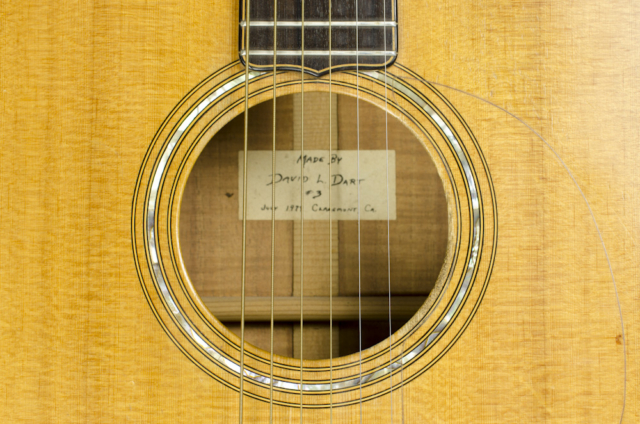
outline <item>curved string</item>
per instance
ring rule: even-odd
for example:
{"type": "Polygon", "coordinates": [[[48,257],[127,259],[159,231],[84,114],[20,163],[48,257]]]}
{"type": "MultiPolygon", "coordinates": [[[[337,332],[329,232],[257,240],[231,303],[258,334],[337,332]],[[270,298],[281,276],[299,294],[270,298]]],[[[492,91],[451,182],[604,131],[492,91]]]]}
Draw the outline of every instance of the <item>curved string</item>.
{"type": "MultiPolygon", "coordinates": [[[[617,284],[608,251],[591,205],[572,171],[554,147],[536,130],[526,121],[511,111],[491,101],[476,94],[445,84],[421,78],[411,77],[399,77],[406,80],[414,80],[451,90],[478,100],[496,108],[510,116],[519,122],[536,136],[549,150],[567,173],[584,201],[586,205],[592,220],[605,255],[611,278],[620,324],[623,352],[623,395],[619,423],[622,424],[626,408],[627,390],[627,357],[626,334],[622,308],[617,284]]],[[[393,89],[391,94],[395,95],[393,89]]]]}
{"type": "Polygon", "coordinates": [[[274,372],[274,291],[275,269],[275,214],[276,206],[275,199],[276,191],[275,187],[276,153],[276,104],[277,46],[277,9],[278,1],[274,0],[274,18],[273,41],[273,116],[272,128],[273,130],[272,139],[272,179],[271,183],[272,187],[271,246],[271,262],[270,315],[270,376],[269,380],[270,384],[269,401],[269,423],[273,424],[273,390],[274,384],[273,380],[274,372]]]}
{"type": "Polygon", "coordinates": [[[246,36],[245,79],[244,126],[244,144],[243,151],[244,155],[243,160],[244,167],[243,172],[243,205],[242,228],[242,260],[241,283],[241,339],[240,362],[240,380],[239,403],[239,424],[243,423],[244,372],[245,329],[245,293],[246,271],[246,227],[247,205],[247,176],[248,154],[248,113],[249,73],[250,25],[250,0],[246,0],[245,16],[246,22],[246,36]]]}

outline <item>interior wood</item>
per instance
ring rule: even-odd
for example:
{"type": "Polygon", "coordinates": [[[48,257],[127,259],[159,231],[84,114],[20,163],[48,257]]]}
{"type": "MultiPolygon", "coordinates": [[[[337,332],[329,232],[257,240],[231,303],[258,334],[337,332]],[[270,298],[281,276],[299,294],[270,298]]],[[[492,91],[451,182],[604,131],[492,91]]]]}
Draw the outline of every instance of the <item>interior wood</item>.
{"type": "MultiPolygon", "coordinates": [[[[497,246],[487,287],[472,319],[437,363],[428,368],[407,367],[392,380],[394,391],[364,402],[331,409],[274,405],[273,423],[467,423],[628,424],[640,423],[640,148],[640,69],[640,2],[625,0],[547,0],[537,1],[400,0],[398,4],[399,58],[389,71],[442,107],[443,102],[424,80],[445,97],[474,135],[492,180],[479,188],[486,194],[495,189],[497,246]],[[413,380],[399,384],[410,372],[422,373],[413,380]]],[[[239,1],[79,0],[1,1],[0,6],[0,272],[0,416],[3,423],[240,423],[269,423],[269,403],[245,394],[241,411],[235,376],[220,370],[213,360],[200,365],[184,352],[192,347],[159,303],[159,294],[143,285],[151,274],[144,255],[140,207],[156,155],[154,135],[169,130],[193,100],[188,93],[215,74],[215,84],[243,70],[237,63],[239,1]]],[[[220,270],[236,283],[238,258],[235,247],[228,252],[217,249],[188,274],[205,291],[208,276],[220,270]]],[[[279,222],[278,294],[292,295],[291,222],[279,222]]],[[[250,238],[250,293],[266,296],[269,256],[250,238]]],[[[222,197],[214,199],[231,217],[237,206],[237,184],[213,178],[187,190],[216,190],[222,197]]],[[[210,215],[199,222],[201,234],[235,243],[240,233],[236,224],[218,228],[210,215]]],[[[228,174],[237,161],[237,147],[212,143],[202,154],[229,158],[228,174]]],[[[292,329],[277,329],[277,353],[293,356],[292,329]]],[[[254,142],[269,146],[270,123],[251,121],[254,142]]],[[[405,124],[431,128],[428,118],[416,112],[405,124]]],[[[210,286],[211,295],[238,296],[237,288],[210,286]]],[[[268,234],[268,225],[253,222],[250,234],[268,234]]],[[[239,132],[239,119],[219,133],[239,132]]],[[[341,326],[341,344],[354,338],[341,326]]],[[[241,98],[241,93],[222,102],[221,109],[241,98]]],[[[291,119],[281,119],[279,127],[286,132],[291,119]]],[[[340,246],[340,254],[349,256],[349,246],[340,246]]],[[[475,143],[466,137],[464,147],[472,149],[475,143]]],[[[299,377],[294,368],[288,375],[292,381],[299,377]]],[[[199,209],[210,208],[201,197],[199,209]]],[[[482,157],[472,161],[480,170],[482,157]]]]}
{"type": "MultiPolygon", "coordinates": [[[[305,296],[339,296],[339,289],[340,252],[339,247],[339,221],[307,220],[303,224],[301,220],[293,220],[293,296],[299,298],[302,290],[305,296]],[[331,279],[328,278],[331,271],[331,279]]],[[[337,126],[339,120],[337,96],[319,92],[310,92],[303,95],[293,95],[293,150],[312,149],[328,150],[330,142],[332,151],[339,149],[337,126]]],[[[339,340],[340,325],[329,326],[329,319],[317,320],[311,325],[301,326],[299,317],[298,322],[293,324],[293,334],[294,358],[321,359],[341,355],[339,340]]],[[[297,307],[298,312],[307,308],[297,307]]],[[[310,302],[304,302],[306,307],[310,302]]]]}
{"type": "MultiPolygon", "coordinates": [[[[432,289],[444,261],[448,232],[448,211],[441,180],[428,153],[408,128],[392,116],[385,120],[385,111],[364,101],[357,103],[353,97],[333,95],[333,149],[356,150],[358,141],[357,106],[361,118],[359,125],[360,148],[364,150],[385,150],[388,132],[389,149],[396,151],[396,177],[397,219],[390,222],[391,291],[393,296],[415,296],[424,300],[432,289]]],[[[240,115],[216,134],[199,157],[189,177],[182,202],[180,224],[180,243],[183,259],[191,280],[201,297],[238,297],[240,293],[241,248],[241,222],[238,218],[238,174],[237,153],[242,150],[244,115],[240,115]]],[[[389,284],[387,262],[387,221],[361,221],[360,260],[361,296],[387,296],[389,284]]],[[[300,272],[300,221],[276,221],[276,296],[299,296],[300,272]]],[[[358,296],[358,250],[357,221],[334,221],[334,296],[358,296]]],[[[247,278],[246,297],[268,297],[270,284],[271,221],[247,221],[247,278]]],[[[328,296],[329,221],[307,221],[305,225],[305,296],[328,296]]],[[[305,149],[328,149],[329,94],[320,92],[305,93],[305,149]]],[[[300,94],[280,97],[277,102],[277,148],[282,150],[297,149],[300,145],[300,94]]],[[[250,109],[249,150],[270,150],[272,141],[272,103],[266,102],[250,109]]],[[[313,346],[328,346],[329,323],[316,320],[304,336],[306,359],[328,358],[328,351],[313,346]]],[[[363,327],[363,349],[388,337],[388,323],[386,332],[368,325],[363,327]]],[[[269,331],[263,332],[253,331],[246,334],[246,340],[257,346],[269,351],[269,331]]],[[[291,339],[299,340],[299,324],[278,324],[282,331],[292,330],[291,339]]],[[[338,356],[353,353],[353,346],[340,343],[336,350],[338,356]]],[[[343,338],[337,335],[343,326],[353,326],[347,322],[335,322],[336,346],[343,338]]],[[[298,357],[299,345],[293,343],[294,357],[298,357]]],[[[265,328],[261,325],[248,323],[247,328],[265,328]]],[[[408,318],[404,315],[404,321],[394,320],[396,328],[408,318]]]]}

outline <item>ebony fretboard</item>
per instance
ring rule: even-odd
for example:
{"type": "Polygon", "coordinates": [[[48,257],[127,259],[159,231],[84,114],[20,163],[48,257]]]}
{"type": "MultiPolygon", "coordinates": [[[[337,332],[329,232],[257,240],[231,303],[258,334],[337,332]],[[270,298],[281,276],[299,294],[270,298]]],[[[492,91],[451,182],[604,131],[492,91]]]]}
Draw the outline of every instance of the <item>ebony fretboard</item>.
{"type": "Polygon", "coordinates": [[[250,29],[249,62],[251,68],[258,70],[273,70],[274,54],[274,27],[277,28],[277,63],[278,69],[300,70],[302,63],[302,33],[304,24],[304,67],[306,72],[317,75],[330,71],[352,69],[377,69],[391,64],[397,56],[397,27],[396,0],[304,0],[304,23],[302,17],[302,0],[277,0],[277,27],[274,22],[274,0],[241,0],[240,27],[240,57],[244,64],[247,52],[246,46],[247,26],[246,11],[247,1],[251,1],[249,25],[250,29]],[[329,17],[329,1],[331,1],[331,21],[329,17]]]}

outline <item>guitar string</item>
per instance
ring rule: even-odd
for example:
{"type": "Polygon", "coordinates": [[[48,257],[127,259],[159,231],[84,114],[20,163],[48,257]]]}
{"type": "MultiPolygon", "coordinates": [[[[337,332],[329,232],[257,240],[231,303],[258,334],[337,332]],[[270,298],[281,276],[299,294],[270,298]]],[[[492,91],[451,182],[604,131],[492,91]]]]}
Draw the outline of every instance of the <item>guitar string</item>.
{"type": "Polygon", "coordinates": [[[276,106],[277,46],[277,9],[278,1],[274,0],[274,18],[273,41],[273,48],[274,52],[273,59],[273,118],[272,127],[273,131],[272,138],[272,191],[271,254],[271,286],[270,293],[271,297],[270,302],[270,369],[269,416],[269,423],[273,424],[273,390],[274,384],[273,380],[274,366],[274,291],[275,269],[275,215],[276,205],[275,200],[276,192],[275,188],[276,152],[276,106]]]}
{"type": "MultiPolygon", "coordinates": [[[[404,424],[405,420],[405,415],[404,392],[405,387],[404,382],[404,361],[401,361],[400,379],[401,403],[401,420],[402,424],[404,424]]],[[[403,342],[402,345],[402,355],[404,358],[405,348],[405,342],[403,342]]]]}
{"type": "MultiPolygon", "coordinates": [[[[398,77],[405,80],[413,80],[449,89],[485,103],[496,108],[510,116],[519,122],[534,134],[547,147],[567,173],[584,201],[586,205],[592,220],[605,255],[613,287],[615,300],[618,312],[622,342],[623,356],[623,380],[622,384],[623,388],[622,402],[619,423],[623,423],[626,408],[627,392],[627,374],[628,372],[626,334],[623,313],[617,284],[608,251],[591,205],[572,171],[554,147],[536,130],[531,125],[514,113],[503,107],[487,99],[473,93],[441,83],[420,78],[408,77],[398,77]]],[[[391,95],[395,95],[394,89],[391,95]]]]}
{"type": "MultiPolygon", "coordinates": [[[[245,117],[244,140],[243,207],[242,273],[241,316],[241,362],[240,385],[240,424],[243,420],[243,381],[244,359],[244,329],[246,266],[246,217],[247,195],[248,119],[248,87],[249,51],[249,30],[250,26],[249,3],[247,0],[247,55],[245,63],[245,117]]],[[[270,423],[273,416],[273,310],[274,290],[275,208],[275,165],[276,119],[275,111],[276,103],[276,44],[277,16],[274,17],[274,78],[272,174],[272,255],[270,345],[271,349],[270,377],[270,423]]],[[[362,357],[361,281],[360,246],[360,200],[359,157],[359,89],[358,73],[359,67],[358,44],[358,30],[356,27],[356,82],[357,104],[356,108],[358,153],[357,157],[358,193],[358,224],[359,300],[359,338],[360,362],[362,357]]],[[[389,316],[389,334],[391,338],[391,311],[389,217],[389,179],[387,87],[387,58],[385,54],[384,72],[385,76],[385,138],[387,169],[387,237],[388,259],[389,316]]],[[[303,252],[304,214],[304,158],[301,162],[301,306],[301,389],[302,387],[303,331],[303,252]]],[[[301,84],[302,88],[301,101],[301,158],[304,152],[304,8],[304,3],[302,9],[302,31],[301,84]]],[[[362,423],[362,388],[360,384],[360,419],[362,423]]],[[[331,226],[331,194],[329,190],[329,221],[331,226]]],[[[332,326],[330,322],[330,349],[332,349],[332,326]]],[[[330,116],[330,141],[329,150],[331,155],[331,115],[330,116]]],[[[549,148],[555,153],[555,151],[542,137],[538,135],[549,148]]],[[[331,38],[331,15],[329,17],[329,37],[331,38]]],[[[391,421],[393,421],[393,403],[391,399],[391,421]]],[[[358,4],[356,0],[356,23],[358,19],[358,4]]],[[[301,412],[300,420],[302,423],[302,390],[301,393],[301,412]]],[[[330,298],[330,321],[332,313],[332,303],[330,298]]],[[[386,46],[386,26],[384,30],[384,41],[386,46]]],[[[330,241],[330,272],[331,268],[331,239],[330,241]]],[[[331,95],[329,101],[329,109],[331,113],[331,95]]],[[[390,376],[391,390],[394,386],[390,376]]],[[[626,377],[625,379],[625,401],[626,399],[626,377]]],[[[328,64],[331,66],[331,52],[328,64]]],[[[332,356],[332,350],[330,356],[330,371],[332,356]]],[[[625,375],[626,373],[626,353],[625,355],[625,375]]],[[[386,16],[386,4],[383,8],[386,16]]],[[[558,158],[566,169],[564,162],[558,158]]],[[[277,5],[273,12],[276,15],[277,5]]],[[[331,51],[331,40],[329,38],[330,49],[331,51]]],[[[329,78],[331,84],[331,69],[329,78]]],[[[573,180],[573,175],[567,170],[573,180]]],[[[620,317],[622,323],[622,315],[620,310],[620,317]]],[[[512,115],[526,125],[523,121],[512,115]]],[[[331,171],[331,158],[329,166],[331,171]]],[[[330,296],[332,287],[330,283],[330,296]]],[[[622,414],[624,414],[624,401],[622,414]]],[[[278,0],[273,0],[276,5],[278,0]]],[[[578,187],[583,196],[582,190],[578,187]]]]}
{"type": "Polygon", "coordinates": [[[357,149],[357,162],[356,166],[357,170],[357,221],[358,255],[358,327],[359,349],[359,391],[360,397],[359,401],[360,417],[360,423],[362,424],[363,420],[362,389],[362,316],[361,293],[361,234],[360,199],[360,121],[359,98],[359,29],[358,22],[359,18],[358,13],[358,0],[355,0],[355,16],[356,26],[355,30],[356,36],[356,127],[357,149]]]}
{"type": "Polygon", "coordinates": [[[240,381],[239,404],[239,423],[243,424],[243,407],[244,385],[244,366],[245,320],[245,294],[246,272],[246,226],[247,204],[247,178],[248,156],[248,102],[249,80],[249,64],[250,58],[249,54],[250,34],[250,0],[246,0],[245,19],[247,23],[246,34],[245,81],[244,117],[243,176],[243,205],[242,228],[242,259],[241,282],[241,338],[240,361],[240,381]]]}
{"type": "MultiPolygon", "coordinates": [[[[385,141],[386,163],[386,192],[387,214],[387,248],[388,292],[388,314],[389,336],[389,367],[391,370],[393,361],[392,352],[392,345],[391,341],[392,331],[391,292],[391,264],[390,241],[390,204],[389,181],[389,148],[388,125],[388,101],[387,78],[387,56],[385,52],[384,63],[384,87],[385,109],[385,141]]],[[[390,403],[390,422],[393,423],[393,373],[389,373],[390,393],[389,391],[390,403]]],[[[385,25],[383,28],[384,51],[386,52],[387,48],[387,29],[385,25]]],[[[383,0],[383,21],[386,22],[386,0],[383,0]]]]}
{"type": "Polygon", "coordinates": [[[332,368],[333,358],[333,316],[332,312],[333,306],[333,264],[332,255],[333,247],[332,216],[331,212],[332,204],[331,184],[332,166],[332,133],[333,129],[332,124],[332,77],[331,73],[332,59],[332,0],[329,0],[329,8],[328,12],[329,20],[329,31],[328,35],[329,43],[329,131],[329,176],[328,180],[329,184],[328,192],[329,198],[329,270],[329,337],[329,371],[330,383],[329,387],[330,409],[330,424],[333,424],[333,372],[332,368]]]}
{"type": "Polygon", "coordinates": [[[301,135],[300,155],[301,171],[300,183],[301,191],[301,211],[300,234],[300,423],[303,424],[303,350],[304,340],[303,335],[304,315],[304,301],[303,297],[304,287],[304,161],[304,68],[305,32],[305,0],[301,0],[302,6],[301,11],[301,105],[300,109],[301,135]]]}

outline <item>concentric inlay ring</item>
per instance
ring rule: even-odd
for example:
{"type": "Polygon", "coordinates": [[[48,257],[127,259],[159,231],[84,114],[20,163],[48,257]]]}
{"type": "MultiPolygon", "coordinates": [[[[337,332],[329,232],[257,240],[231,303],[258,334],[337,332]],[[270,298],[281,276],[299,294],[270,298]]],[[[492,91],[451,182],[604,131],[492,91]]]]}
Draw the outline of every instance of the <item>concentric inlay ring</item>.
{"type": "MultiPolygon", "coordinates": [[[[352,356],[334,360],[333,367],[337,377],[331,382],[327,378],[328,361],[304,361],[304,382],[300,388],[300,361],[276,357],[273,386],[277,393],[273,401],[283,405],[300,405],[299,392],[304,393],[306,407],[328,407],[328,391],[333,393],[333,406],[355,402],[355,391],[364,388],[363,401],[389,392],[391,377],[394,389],[410,381],[433,365],[457,340],[473,316],[484,294],[495,254],[497,218],[491,180],[480,150],[469,128],[454,108],[434,87],[415,79],[409,70],[398,67],[393,74],[371,71],[359,74],[358,86],[360,98],[380,104],[385,83],[394,96],[387,99],[390,112],[402,118],[422,140],[434,159],[444,180],[455,230],[447,260],[437,285],[440,289],[427,302],[414,318],[390,339],[362,353],[362,365],[352,356]]],[[[134,253],[142,286],[148,302],[166,333],[190,360],[210,375],[231,388],[237,389],[239,377],[239,341],[207,311],[190,284],[178,254],[176,225],[180,194],[197,154],[220,127],[243,110],[245,75],[241,67],[232,64],[208,78],[185,97],[164,122],[151,144],[140,170],[133,206],[132,224],[134,253]],[[141,249],[136,240],[143,241],[141,249]]],[[[244,376],[247,395],[267,400],[269,387],[268,354],[248,348],[244,376]]],[[[250,97],[254,103],[267,99],[272,91],[272,74],[250,72],[250,97]]],[[[354,73],[333,74],[334,92],[355,95],[354,73]]],[[[278,92],[287,93],[299,88],[299,75],[284,72],[278,78],[278,92]]],[[[325,89],[329,81],[323,79],[305,80],[305,89],[325,89]]]]}

